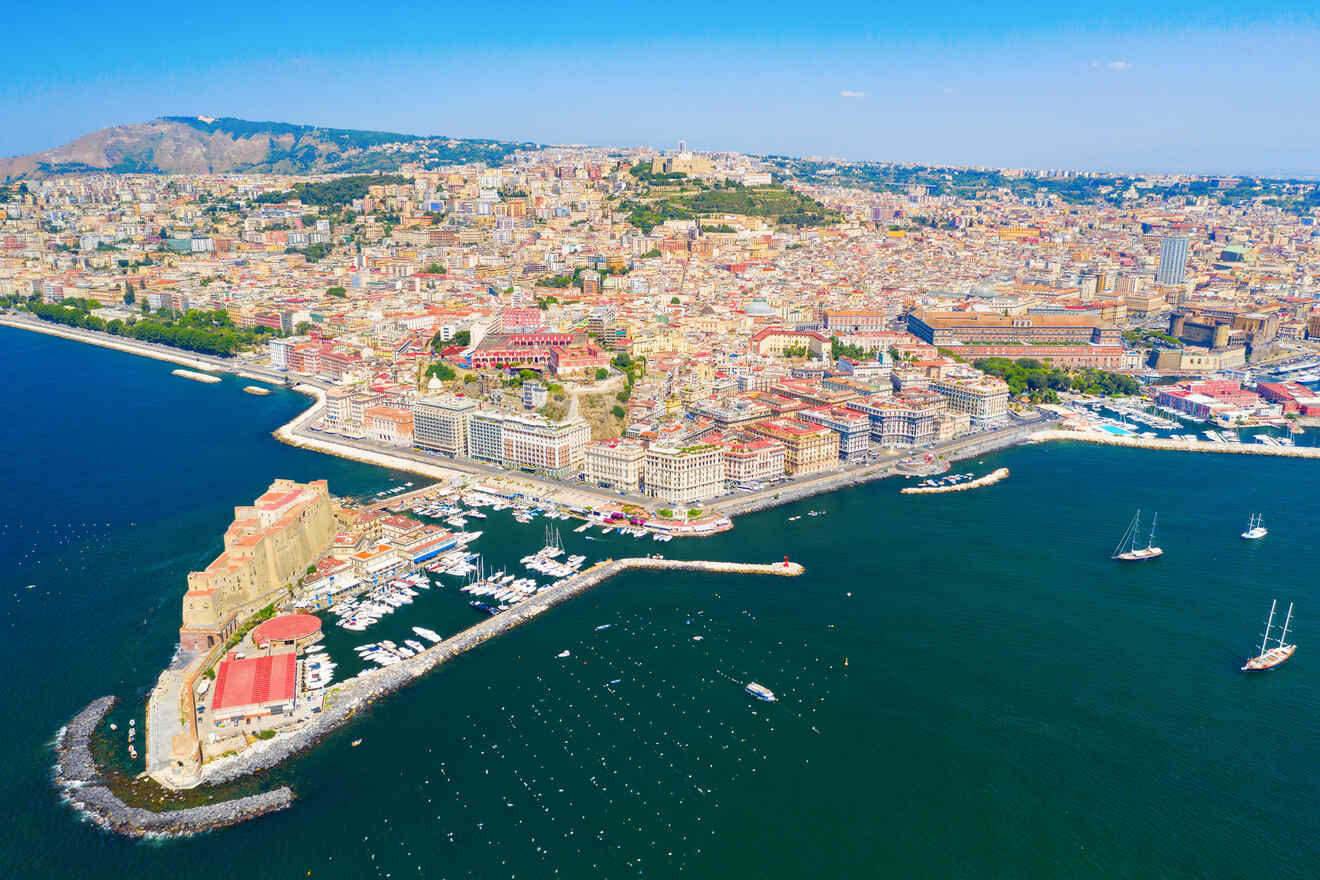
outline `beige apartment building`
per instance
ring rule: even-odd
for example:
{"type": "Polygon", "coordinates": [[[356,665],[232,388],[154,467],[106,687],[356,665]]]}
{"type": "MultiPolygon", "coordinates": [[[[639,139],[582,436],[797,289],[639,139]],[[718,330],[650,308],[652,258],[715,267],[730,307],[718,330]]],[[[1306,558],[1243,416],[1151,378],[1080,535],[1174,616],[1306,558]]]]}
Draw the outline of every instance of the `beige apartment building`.
{"type": "Polygon", "coordinates": [[[420,398],[412,403],[413,418],[413,442],[417,448],[457,457],[468,457],[468,416],[478,407],[475,400],[454,395],[420,398]]]}
{"type": "Polygon", "coordinates": [[[590,484],[634,493],[640,491],[645,466],[646,448],[641,442],[625,438],[611,440],[595,441],[587,444],[584,450],[583,468],[584,480],[590,484]]]}
{"type": "Polygon", "coordinates": [[[644,474],[646,495],[674,503],[687,504],[718,496],[723,493],[724,477],[723,446],[710,444],[691,446],[653,445],[647,449],[644,474]]]}

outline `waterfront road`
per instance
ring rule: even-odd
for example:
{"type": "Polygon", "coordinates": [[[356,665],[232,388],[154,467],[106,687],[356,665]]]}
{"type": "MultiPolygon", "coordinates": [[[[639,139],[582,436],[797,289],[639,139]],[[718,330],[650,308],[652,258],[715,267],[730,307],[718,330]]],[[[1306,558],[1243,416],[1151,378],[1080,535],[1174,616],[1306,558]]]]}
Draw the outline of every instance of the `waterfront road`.
{"type": "Polygon", "coordinates": [[[774,506],[840,488],[892,476],[894,464],[901,459],[928,454],[950,460],[955,460],[985,453],[1021,442],[1031,433],[1049,427],[1055,419],[1051,414],[1036,413],[1029,417],[1015,417],[1010,424],[1000,428],[973,434],[940,444],[888,453],[872,454],[871,460],[864,464],[854,465],[805,477],[784,479],[764,489],[722,496],[710,502],[710,506],[732,516],[774,506]]]}

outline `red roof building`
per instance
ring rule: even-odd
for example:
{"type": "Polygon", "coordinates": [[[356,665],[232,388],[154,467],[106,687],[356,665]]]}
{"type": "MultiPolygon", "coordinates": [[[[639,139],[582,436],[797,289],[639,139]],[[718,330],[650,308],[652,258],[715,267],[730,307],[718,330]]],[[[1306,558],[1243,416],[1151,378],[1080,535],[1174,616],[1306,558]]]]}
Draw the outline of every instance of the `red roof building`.
{"type": "Polygon", "coordinates": [[[258,625],[252,631],[253,642],[259,647],[264,647],[267,643],[284,644],[301,644],[317,635],[321,632],[321,621],[319,617],[309,614],[290,614],[273,618],[258,625]]]}
{"type": "Polygon", "coordinates": [[[211,706],[212,713],[217,722],[231,720],[246,720],[250,723],[253,718],[287,713],[292,710],[296,693],[296,658],[292,652],[239,660],[231,656],[220,663],[217,670],[215,691],[211,706]]]}

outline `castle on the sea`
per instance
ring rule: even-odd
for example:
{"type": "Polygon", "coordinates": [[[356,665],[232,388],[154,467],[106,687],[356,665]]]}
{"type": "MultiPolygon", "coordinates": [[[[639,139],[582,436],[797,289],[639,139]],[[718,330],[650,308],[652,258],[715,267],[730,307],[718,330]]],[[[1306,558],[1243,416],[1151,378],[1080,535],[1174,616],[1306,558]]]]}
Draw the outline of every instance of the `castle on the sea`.
{"type": "Polygon", "coordinates": [[[205,570],[188,574],[188,590],[184,598],[180,642],[184,650],[205,651],[226,641],[248,615],[286,595],[311,564],[328,550],[338,529],[326,480],[303,484],[279,478],[250,506],[236,507],[234,520],[224,535],[224,550],[205,570]]]}

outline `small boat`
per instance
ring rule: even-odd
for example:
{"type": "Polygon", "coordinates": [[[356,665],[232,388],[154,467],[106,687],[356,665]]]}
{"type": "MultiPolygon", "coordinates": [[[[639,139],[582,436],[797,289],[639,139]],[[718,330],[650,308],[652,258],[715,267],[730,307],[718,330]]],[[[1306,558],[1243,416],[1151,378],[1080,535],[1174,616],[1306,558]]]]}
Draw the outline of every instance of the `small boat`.
{"type": "Polygon", "coordinates": [[[1259,654],[1249,660],[1241,667],[1242,671],[1261,671],[1273,669],[1286,661],[1295,653],[1296,645],[1285,643],[1293,609],[1293,603],[1291,603],[1281,634],[1274,648],[1269,646],[1272,621],[1276,611],[1277,600],[1273,600],[1259,654]]]}
{"type": "Polygon", "coordinates": [[[692,637],[693,642],[694,641],[702,641],[704,637],[700,635],[696,635],[692,637]]]}
{"type": "Polygon", "coordinates": [[[352,741],[350,746],[355,748],[361,745],[363,740],[360,738],[352,741]]]}
{"type": "Polygon", "coordinates": [[[777,699],[774,693],[769,689],[755,682],[751,682],[745,686],[745,692],[764,702],[773,702],[777,699]]]}
{"type": "Polygon", "coordinates": [[[1157,519],[1157,513],[1153,517],[1148,542],[1145,547],[1138,547],[1136,543],[1141,531],[1140,519],[1141,511],[1138,509],[1119,543],[1115,548],[1111,558],[1118,561],[1144,561],[1158,557],[1163,554],[1162,548],[1155,546],[1154,542],[1157,519]]]}
{"type": "Polygon", "coordinates": [[[601,625],[595,627],[595,631],[600,631],[608,629],[613,625],[608,623],[601,625]]]}
{"type": "Polygon", "coordinates": [[[1258,513],[1251,516],[1247,530],[1240,534],[1242,538],[1248,540],[1256,540],[1266,536],[1268,532],[1263,526],[1263,515],[1258,513]]]}
{"type": "Polygon", "coordinates": [[[565,650],[556,655],[557,658],[566,658],[570,656],[570,650],[565,650]]]}

